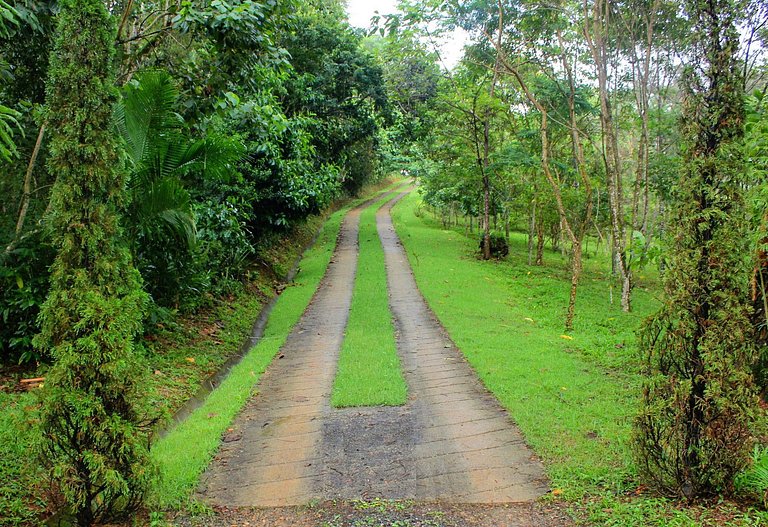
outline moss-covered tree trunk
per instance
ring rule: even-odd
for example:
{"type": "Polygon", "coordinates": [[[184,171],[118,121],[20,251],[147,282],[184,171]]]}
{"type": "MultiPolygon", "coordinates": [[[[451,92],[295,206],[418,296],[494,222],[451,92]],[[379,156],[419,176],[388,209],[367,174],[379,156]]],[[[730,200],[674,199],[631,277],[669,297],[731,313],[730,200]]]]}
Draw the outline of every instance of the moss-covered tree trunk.
{"type": "Polygon", "coordinates": [[[40,313],[41,333],[35,340],[38,346],[51,354],[56,361],[46,380],[41,426],[43,431],[42,456],[80,525],[88,525],[131,509],[143,496],[149,477],[148,437],[137,408],[136,363],[133,352],[133,340],[141,326],[142,313],[146,298],[126,248],[120,242],[119,209],[125,196],[125,174],[122,170],[121,148],[109,128],[116,96],[113,67],[115,34],[113,22],[102,0],[63,0],[47,89],[47,120],[50,132],[49,171],[57,177],[52,194],[52,206],[47,222],[59,252],[52,267],[50,293],[40,313]]]}
{"type": "Polygon", "coordinates": [[[683,124],[685,136],[684,166],[676,192],[676,202],[671,223],[671,254],[665,278],[666,300],[660,312],[647,323],[642,336],[649,376],[643,392],[643,408],[636,422],[636,442],[639,464],[646,477],[663,492],[690,498],[728,491],[734,474],[745,464],[748,453],[752,412],[756,402],[749,368],[753,357],[744,260],[745,242],[743,196],[744,166],[740,151],[744,117],[742,83],[737,57],[739,39],[735,27],[736,8],[730,0],[689,0],[686,5],[693,32],[693,65],[686,70],[683,124]]]}

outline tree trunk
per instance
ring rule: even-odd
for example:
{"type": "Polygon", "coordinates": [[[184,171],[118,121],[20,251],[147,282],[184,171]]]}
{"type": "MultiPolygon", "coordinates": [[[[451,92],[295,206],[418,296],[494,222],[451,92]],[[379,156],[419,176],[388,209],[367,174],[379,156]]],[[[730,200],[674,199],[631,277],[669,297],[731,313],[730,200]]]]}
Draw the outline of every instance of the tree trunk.
{"type": "Polygon", "coordinates": [[[490,202],[490,183],[486,172],[483,176],[483,251],[482,249],[483,259],[488,260],[491,258],[490,243],[490,224],[489,220],[490,202]]]}
{"type": "Polygon", "coordinates": [[[529,266],[533,264],[533,257],[534,237],[538,231],[536,230],[537,225],[536,220],[536,202],[534,198],[531,203],[531,207],[530,212],[528,230],[528,264],[529,266]]]}
{"type": "Polygon", "coordinates": [[[552,170],[550,158],[550,146],[547,110],[530,89],[517,67],[509,62],[501,44],[503,13],[499,2],[499,20],[498,41],[491,40],[497,52],[496,65],[500,64],[514,77],[527,99],[538,111],[540,115],[539,133],[541,141],[541,167],[553,193],[561,225],[572,244],[573,254],[571,269],[571,288],[568,311],[565,321],[566,330],[572,330],[575,311],[576,294],[581,274],[581,258],[583,238],[592,218],[592,187],[587,173],[581,144],[575,118],[574,102],[575,83],[564,50],[562,56],[564,65],[569,76],[570,94],[569,100],[571,111],[571,130],[581,187],[584,191],[586,210],[579,229],[574,230],[569,222],[563,199],[560,183],[552,170]]]}
{"type": "Polygon", "coordinates": [[[631,311],[631,298],[632,282],[631,271],[627,263],[625,232],[623,209],[623,195],[621,181],[621,165],[619,157],[617,132],[613,117],[609,93],[607,64],[608,60],[605,36],[609,22],[609,9],[608,0],[594,0],[591,17],[585,16],[586,23],[584,33],[595,63],[599,92],[601,125],[603,134],[604,161],[609,199],[609,206],[611,213],[612,243],[617,271],[622,284],[621,302],[623,311],[627,312],[631,311]]]}
{"type": "Polygon", "coordinates": [[[14,237],[5,249],[6,254],[10,253],[16,246],[21,238],[29,206],[32,191],[31,187],[32,181],[32,177],[43,139],[45,132],[45,123],[40,128],[33,151],[31,155],[25,175],[23,186],[23,192],[21,204],[15,230],[14,237]]]}
{"type": "Polygon", "coordinates": [[[577,295],[577,290],[582,272],[582,247],[581,243],[573,244],[572,251],[573,253],[571,265],[572,269],[571,283],[567,313],[565,323],[566,330],[571,330],[573,327],[573,322],[575,314],[575,307],[577,295]]]}
{"type": "Polygon", "coordinates": [[[535,261],[535,265],[539,266],[543,266],[543,256],[545,244],[544,228],[543,224],[539,223],[536,227],[537,237],[536,257],[535,261]]]}
{"type": "MultiPolygon", "coordinates": [[[[762,347],[768,344],[768,298],[766,287],[768,284],[768,235],[764,235],[759,242],[755,258],[755,264],[753,268],[750,286],[751,294],[751,301],[753,310],[752,317],[753,326],[755,329],[755,334],[754,339],[757,344],[762,347]]],[[[763,215],[763,224],[762,228],[764,232],[768,226],[768,212],[763,215]]]]}

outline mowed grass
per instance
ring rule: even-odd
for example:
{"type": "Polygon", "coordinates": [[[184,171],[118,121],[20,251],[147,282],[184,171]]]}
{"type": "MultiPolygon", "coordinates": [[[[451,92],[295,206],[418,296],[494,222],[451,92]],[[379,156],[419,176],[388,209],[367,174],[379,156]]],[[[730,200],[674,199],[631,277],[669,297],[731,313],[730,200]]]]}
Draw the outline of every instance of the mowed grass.
{"type": "Polygon", "coordinates": [[[510,254],[506,261],[483,262],[477,259],[478,236],[466,236],[463,229],[445,229],[420,206],[420,198],[413,193],[394,208],[393,217],[397,231],[405,247],[421,292],[482,380],[516,421],[530,446],[542,458],[551,481],[552,496],[569,501],[578,525],[627,527],[768,526],[768,513],[744,508],[727,501],[694,506],[638,494],[639,488],[630,448],[633,419],[639,404],[641,379],[636,333],[643,319],[658,308],[661,288],[656,274],[650,270],[640,271],[633,297],[634,312],[624,313],[609,301],[609,259],[600,253],[587,258],[578,296],[574,331],[564,335],[563,324],[569,289],[569,277],[564,259],[558,253],[547,251],[544,267],[527,266],[526,237],[520,233],[512,236],[510,254]]]}
{"type": "Polygon", "coordinates": [[[383,250],[376,226],[376,211],[392,197],[388,196],[366,208],[360,216],[358,264],[349,318],[339,359],[338,368],[334,383],[331,401],[334,407],[375,406],[393,406],[405,404],[407,396],[407,389],[397,352],[392,316],[389,308],[387,281],[383,250]]]}
{"type": "MultiPolygon", "coordinates": [[[[284,343],[291,329],[297,322],[312,298],[332,257],[341,223],[348,210],[364,200],[360,199],[335,213],[324,224],[316,242],[305,254],[301,261],[300,270],[292,284],[283,291],[271,312],[263,337],[235,367],[217,389],[212,392],[203,404],[167,435],[156,442],[152,449],[152,457],[159,469],[159,474],[151,493],[150,505],[160,508],[178,508],[186,505],[203,472],[209,463],[219,446],[221,438],[247,400],[256,393],[256,386],[260,377],[284,343]]],[[[397,186],[401,182],[396,182],[381,193],[397,186]]],[[[253,320],[258,313],[252,313],[253,320]]]]}

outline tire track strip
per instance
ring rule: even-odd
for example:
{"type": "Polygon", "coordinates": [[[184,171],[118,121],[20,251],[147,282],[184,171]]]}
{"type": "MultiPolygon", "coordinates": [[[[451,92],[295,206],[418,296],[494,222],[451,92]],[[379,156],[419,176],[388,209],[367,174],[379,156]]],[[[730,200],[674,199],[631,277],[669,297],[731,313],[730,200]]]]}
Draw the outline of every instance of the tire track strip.
{"type": "Polygon", "coordinates": [[[202,479],[200,494],[212,503],[229,506],[281,506],[307,503],[314,497],[315,481],[323,476],[325,469],[316,461],[318,446],[322,437],[322,416],[328,409],[328,401],[336,369],[337,359],[348,317],[357,265],[359,212],[375,200],[371,200],[349,211],[342,223],[336,248],[328,268],[311,302],[287,339],[279,355],[261,377],[258,387],[259,395],[249,401],[224,439],[220,450],[202,479]]]}

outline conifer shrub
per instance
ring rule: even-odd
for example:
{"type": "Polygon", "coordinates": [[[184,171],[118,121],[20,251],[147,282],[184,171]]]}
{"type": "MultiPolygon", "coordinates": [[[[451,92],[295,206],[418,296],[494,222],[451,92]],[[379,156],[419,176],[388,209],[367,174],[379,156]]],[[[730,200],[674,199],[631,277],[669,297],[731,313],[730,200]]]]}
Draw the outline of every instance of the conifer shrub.
{"type": "Polygon", "coordinates": [[[80,526],[116,517],[133,509],[141,500],[152,474],[148,456],[148,425],[139,408],[138,373],[140,366],[133,348],[133,339],[139,330],[147,301],[140,278],[121,239],[118,210],[124,205],[126,177],[120,145],[109,130],[117,94],[114,85],[114,24],[102,0],[62,0],[47,89],[47,119],[50,136],[49,171],[56,176],[51,211],[46,219],[57,254],[51,268],[50,291],[40,313],[41,332],[34,340],[39,349],[50,354],[56,362],[46,378],[41,413],[41,456],[80,526]]]}
{"type": "Polygon", "coordinates": [[[735,474],[749,461],[751,424],[756,401],[750,368],[754,358],[746,285],[748,281],[745,262],[744,168],[740,144],[743,133],[743,85],[737,58],[738,40],[734,18],[738,12],[729,0],[689,0],[686,5],[693,29],[692,44],[697,64],[686,69],[684,87],[683,126],[685,137],[684,164],[676,190],[665,284],[666,297],[661,310],[645,324],[640,338],[648,376],[643,389],[642,407],[635,424],[635,443],[638,467],[647,480],[661,492],[690,499],[730,491],[735,474]]]}

